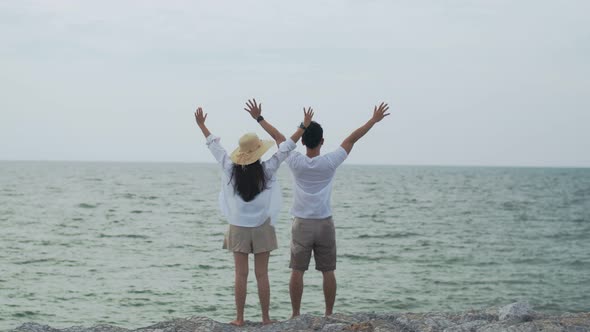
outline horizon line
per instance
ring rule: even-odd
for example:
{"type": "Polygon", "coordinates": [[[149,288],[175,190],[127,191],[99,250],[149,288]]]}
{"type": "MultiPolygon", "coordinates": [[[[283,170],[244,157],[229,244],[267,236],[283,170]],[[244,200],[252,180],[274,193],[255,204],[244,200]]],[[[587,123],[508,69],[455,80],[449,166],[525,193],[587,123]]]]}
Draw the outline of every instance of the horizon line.
{"type": "MultiPolygon", "coordinates": [[[[370,164],[360,163],[346,163],[342,166],[381,166],[404,167],[460,167],[488,168],[544,168],[567,169],[589,169],[590,165],[583,166],[561,165],[514,165],[500,164],[496,165],[490,164],[406,164],[374,163],[370,164]]],[[[189,161],[173,161],[131,160],[51,160],[29,159],[0,159],[0,162],[23,162],[40,163],[44,162],[53,163],[104,163],[139,164],[141,163],[150,164],[216,164],[215,162],[189,161]]]]}

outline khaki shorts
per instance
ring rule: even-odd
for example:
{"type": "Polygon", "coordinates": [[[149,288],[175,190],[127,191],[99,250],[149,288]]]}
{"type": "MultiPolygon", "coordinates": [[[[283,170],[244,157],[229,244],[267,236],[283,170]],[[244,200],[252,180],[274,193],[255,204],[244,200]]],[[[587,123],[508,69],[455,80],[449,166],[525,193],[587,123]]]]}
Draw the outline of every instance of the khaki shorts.
{"type": "Polygon", "coordinates": [[[332,217],[321,219],[304,219],[295,217],[292,224],[291,257],[289,268],[305,272],[308,268],[312,253],[313,252],[317,270],[324,272],[332,271],[336,269],[336,250],[335,229],[332,217]]]}
{"type": "Polygon", "coordinates": [[[233,252],[250,253],[259,253],[271,251],[277,248],[277,240],[274,226],[270,225],[270,218],[268,218],[263,225],[256,227],[244,227],[232,225],[230,224],[224,238],[223,248],[233,252]]]}

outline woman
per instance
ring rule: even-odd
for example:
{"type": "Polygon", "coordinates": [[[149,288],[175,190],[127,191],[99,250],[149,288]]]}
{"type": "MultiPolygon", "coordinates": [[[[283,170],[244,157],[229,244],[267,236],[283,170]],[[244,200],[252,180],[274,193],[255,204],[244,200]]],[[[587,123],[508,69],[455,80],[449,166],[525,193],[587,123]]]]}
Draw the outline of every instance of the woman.
{"type": "Polygon", "coordinates": [[[220,195],[220,206],[223,213],[228,219],[229,228],[225,236],[223,248],[233,252],[235,267],[235,298],[237,317],[231,324],[238,326],[244,325],[244,311],[248,271],[248,254],[254,253],[255,271],[262,314],[262,323],[266,325],[272,322],[269,316],[270,289],[268,277],[268,264],[270,252],[278,247],[274,228],[280,208],[281,193],[275,175],[280,165],[296,147],[296,142],[300,139],[306,128],[311,122],[313,115],[311,108],[304,110],[304,120],[289,140],[285,140],[284,136],[261,116],[261,104],[248,100],[246,110],[275,140],[279,150],[269,159],[261,163],[260,159],[269,148],[273,145],[272,141],[260,140],[255,133],[244,134],[239,141],[239,147],[229,156],[219,142],[219,138],[212,135],[205,125],[207,114],[203,114],[202,108],[198,107],[195,113],[196,121],[206,139],[209,149],[222,168],[222,189],[220,195]]]}

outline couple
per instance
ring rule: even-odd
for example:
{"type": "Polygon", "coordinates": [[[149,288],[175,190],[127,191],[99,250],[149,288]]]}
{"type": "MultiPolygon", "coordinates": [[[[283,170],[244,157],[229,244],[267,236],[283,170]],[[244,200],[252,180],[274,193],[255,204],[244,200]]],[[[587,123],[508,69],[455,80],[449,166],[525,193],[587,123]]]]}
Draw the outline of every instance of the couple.
{"type": "Polygon", "coordinates": [[[239,146],[229,155],[219,142],[219,138],[211,134],[205,124],[207,116],[199,106],[195,113],[196,121],[206,139],[206,144],[222,169],[222,189],[220,195],[220,207],[229,224],[223,247],[233,252],[235,267],[235,298],[237,317],[231,324],[239,326],[244,325],[244,311],[248,271],[248,254],[254,253],[255,273],[262,313],[262,324],[272,324],[269,314],[270,290],[268,275],[269,252],[278,248],[274,226],[280,211],[281,193],[275,175],[281,163],[286,161],[294,177],[294,200],[291,212],[294,217],[292,226],[291,257],[289,266],[292,270],[289,288],[292,306],[292,318],[300,315],[300,307],[303,290],[303,276],[308,267],[313,250],[317,270],[323,272],[323,286],[327,316],[332,314],[336,292],[336,281],[334,273],[336,266],[336,246],[335,233],[330,204],[333,177],[337,168],[347,157],[356,142],[387,115],[388,105],[383,103],[375,107],[371,120],[350,134],[335,151],[320,156],[320,149],[324,142],[322,126],[312,120],[314,113],[311,108],[303,109],[303,121],[288,140],[261,115],[261,105],[254,100],[248,100],[246,110],[275,141],[262,140],[252,133],[244,134],[239,141],[239,146]],[[275,142],[279,149],[266,161],[259,160],[275,142]],[[306,147],[306,155],[294,151],[299,138],[306,147]]]}

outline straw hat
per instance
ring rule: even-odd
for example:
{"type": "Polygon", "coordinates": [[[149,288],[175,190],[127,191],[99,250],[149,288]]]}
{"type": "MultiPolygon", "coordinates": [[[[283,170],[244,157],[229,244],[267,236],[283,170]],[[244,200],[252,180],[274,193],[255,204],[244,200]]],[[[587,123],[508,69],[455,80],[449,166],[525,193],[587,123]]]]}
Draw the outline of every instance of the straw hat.
{"type": "Polygon", "coordinates": [[[274,141],[268,140],[262,140],[254,133],[248,133],[239,138],[239,147],[232,152],[230,157],[232,161],[236,164],[241,165],[248,165],[253,163],[260,159],[274,144],[274,141]]]}

